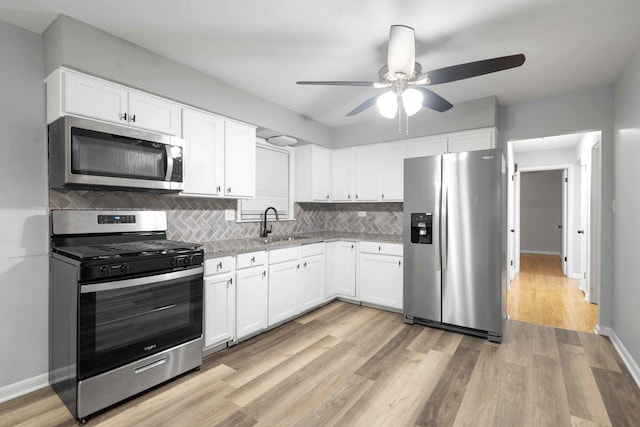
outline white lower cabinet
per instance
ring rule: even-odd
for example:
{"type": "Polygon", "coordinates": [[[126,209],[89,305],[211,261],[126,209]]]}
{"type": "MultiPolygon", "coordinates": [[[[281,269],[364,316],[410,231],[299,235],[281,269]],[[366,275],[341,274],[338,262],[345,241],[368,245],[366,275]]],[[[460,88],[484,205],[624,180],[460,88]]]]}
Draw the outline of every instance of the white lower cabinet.
{"type": "Polygon", "coordinates": [[[356,242],[350,241],[334,241],[326,244],[327,264],[326,290],[325,295],[326,301],[337,296],[340,297],[356,298],[356,242]]]}
{"type": "Polygon", "coordinates": [[[403,268],[402,245],[386,243],[361,242],[360,246],[358,278],[359,283],[360,301],[398,310],[403,310],[403,268]]]}
{"type": "MultiPolygon", "coordinates": [[[[260,265],[258,266],[236,270],[236,339],[240,339],[266,328],[268,324],[267,312],[268,290],[268,279],[266,266],[260,265]]],[[[256,259],[265,252],[258,252],[252,257],[256,259]]],[[[250,260],[252,254],[242,254],[248,255],[250,260]]]]}
{"type": "Polygon", "coordinates": [[[224,343],[233,340],[235,332],[235,285],[232,272],[224,274],[219,274],[205,277],[204,281],[205,291],[205,309],[204,344],[205,348],[224,343]]]}
{"type": "Polygon", "coordinates": [[[280,263],[269,266],[269,282],[268,305],[268,326],[272,325],[288,319],[296,315],[300,312],[300,305],[298,299],[299,276],[300,266],[299,258],[295,260],[280,263]]]}
{"type": "Polygon", "coordinates": [[[323,303],[324,301],[325,273],[325,253],[301,258],[300,290],[301,298],[301,311],[305,311],[313,308],[323,303]]]}

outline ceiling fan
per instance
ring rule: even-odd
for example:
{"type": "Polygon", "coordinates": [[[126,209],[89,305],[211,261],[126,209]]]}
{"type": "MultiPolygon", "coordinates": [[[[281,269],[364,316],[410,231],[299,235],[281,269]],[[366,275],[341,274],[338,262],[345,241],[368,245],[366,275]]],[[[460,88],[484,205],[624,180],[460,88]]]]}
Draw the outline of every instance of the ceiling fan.
{"type": "Polygon", "coordinates": [[[427,86],[440,84],[474,77],[521,66],[525,61],[525,56],[521,54],[506,56],[462,64],[423,72],[421,64],[415,62],[415,43],[414,28],[402,25],[393,25],[390,29],[387,64],[379,70],[379,81],[297,81],[301,85],[327,85],[371,87],[377,89],[390,89],[368,99],[345,115],[353,116],[377,104],[381,115],[393,119],[397,114],[401,115],[403,109],[407,116],[412,116],[424,107],[440,112],[444,112],[452,108],[452,104],[431,90],[427,86]]]}

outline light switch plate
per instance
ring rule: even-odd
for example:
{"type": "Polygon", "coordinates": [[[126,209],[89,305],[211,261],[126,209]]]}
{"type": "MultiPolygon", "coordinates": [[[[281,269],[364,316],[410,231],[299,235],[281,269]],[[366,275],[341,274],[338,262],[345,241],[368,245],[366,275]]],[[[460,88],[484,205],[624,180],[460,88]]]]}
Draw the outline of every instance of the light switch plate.
{"type": "Polygon", "coordinates": [[[226,209],[225,212],[225,220],[228,221],[234,221],[235,219],[235,211],[231,209],[226,209]]]}
{"type": "Polygon", "coordinates": [[[359,217],[366,217],[366,211],[359,211],[358,214],[359,217]]]}

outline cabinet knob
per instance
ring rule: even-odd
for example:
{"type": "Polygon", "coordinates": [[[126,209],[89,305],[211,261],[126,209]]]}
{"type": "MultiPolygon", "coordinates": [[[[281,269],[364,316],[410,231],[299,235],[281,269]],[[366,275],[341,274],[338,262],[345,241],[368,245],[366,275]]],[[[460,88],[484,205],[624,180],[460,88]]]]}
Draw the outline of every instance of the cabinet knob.
{"type": "Polygon", "coordinates": [[[262,276],[263,278],[266,277],[266,271],[263,271],[262,276]]]}
{"type": "Polygon", "coordinates": [[[218,192],[218,194],[221,190],[221,186],[217,186],[216,188],[216,192],[218,192]]]}
{"type": "Polygon", "coordinates": [[[352,251],[354,248],[354,244],[352,244],[351,247],[352,251]]]}
{"type": "Polygon", "coordinates": [[[254,263],[255,261],[255,256],[251,258],[251,263],[254,263]]]}
{"type": "Polygon", "coordinates": [[[381,197],[383,199],[384,199],[384,195],[382,192],[381,197]]]}
{"type": "Polygon", "coordinates": [[[219,262],[217,266],[217,267],[218,272],[221,268],[222,270],[222,262],[219,262]]]}
{"type": "Polygon", "coordinates": [[[127,114],[126,112],[122,114],[120,114],[120,119],[124,121],[128,120],[127,119],[127,114]]]}
{"type": "Polygon", "coordinates": [[[305,269],[307,266],[307,262],[303,262],[305,263],[303,265],[305,269]]]}
{"type": "Polygon", "coordinates": [[[355,198],[358,199],[358,195],[356,194],[355,198]]]}
{"type": "Polygon", "coordinates": [[[351,199],[351,195],[349,193],[348,198],[349,199],[351,199]]]}
{"type": "Polygon", "coordinates": [[[133,113],[130,117],[130,121],[134,123],[135,123],[136,119],[136,115],[134,114],[133,113]]]}
{"type": "Polygon", "coordinates": [[[300,264],[296,264],[298,265],[296,266],[298,271],[300,268],[300,264]]]}
{"type": "Polygon", "coordinates": [[[231,193],[231,187],[229,187],[228,186],[227,191],[228,194],[231,193]]]}
{"type": "Polygon", "coordinates": [[[401,261],[398,261],[399,268],[401,265],[401,261]]]}
{"type": "Polygon", "coordinates": [[[326,198],[329,199],[330,197],[331,196],[327,195],[326,198]]]}
{"type": "Polygon", "coordinates": [[[379,253],[381,250],[381,246],[379,246],[378,250],[379,248],[379,253]]]}

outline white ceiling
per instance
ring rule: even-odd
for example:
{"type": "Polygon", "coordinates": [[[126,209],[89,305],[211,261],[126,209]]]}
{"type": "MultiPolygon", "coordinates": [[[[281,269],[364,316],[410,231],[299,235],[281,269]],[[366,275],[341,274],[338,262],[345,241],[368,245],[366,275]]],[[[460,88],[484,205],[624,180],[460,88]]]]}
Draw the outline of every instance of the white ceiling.
{"type": "Polygon", "coordinates": [[[425,70],[523,52],[528,59],[523,67],[481,77],[435,86],[434,90],[454,104],[495,94],[503,105],[592,85],[613,82],[640,40],[640,0],[431,0],[180,0],[1,0],[0,20],[41,33],[58,14],[62,13],[111,33],[254,94],[331,126],[335,126],[373,119],[381,120],[374,109],[350,118],[343,117],[346,113],[376,92],[369,88],[296,86],[296,80],[377,80],[377,70],[386,63],[386,45],[390,24],[402,24],[414,27],[416,35],[416,59],[425,70]]]}

